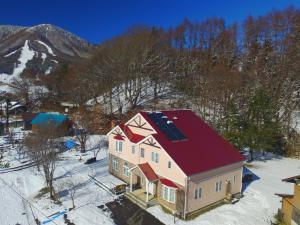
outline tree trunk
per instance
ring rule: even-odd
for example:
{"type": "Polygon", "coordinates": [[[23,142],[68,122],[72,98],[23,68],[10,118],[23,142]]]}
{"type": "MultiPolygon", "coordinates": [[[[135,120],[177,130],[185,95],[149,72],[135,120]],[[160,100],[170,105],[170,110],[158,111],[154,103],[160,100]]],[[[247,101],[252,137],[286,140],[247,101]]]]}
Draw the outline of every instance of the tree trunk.
{"type": "Polygon", "coordinates": [[[254,150],[250,149],[250,161],[253,161],[253,151],[254,150]]]}

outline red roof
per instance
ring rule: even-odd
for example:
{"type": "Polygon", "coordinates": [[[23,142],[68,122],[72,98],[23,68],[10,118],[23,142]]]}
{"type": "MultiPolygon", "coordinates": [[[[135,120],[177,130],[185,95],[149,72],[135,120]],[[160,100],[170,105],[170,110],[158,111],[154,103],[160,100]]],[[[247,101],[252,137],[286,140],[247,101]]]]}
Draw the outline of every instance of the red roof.
{"type": "Polygon", "coordinates": [[[161,183],[169,187],[176,188],[178,188],[176,184],[171,181],[167,179],[160,179],[161,183]]]}
{"type": "Polygon", "coordinates": [[[240,154],[238,150],[206,124],[203,120],[190,110],[175,110],[171,111],[160,111],[172,121],[175,125],[187,138],[187,139],[175,142],[168,139],[165,135],[150,118],[148,112],[142,111],[141,114],[156,131],[158,133],[153,135],[153,136],[182,170],[188,176],[209,170],[232,164],[234,163],[243,161],[244,157],[240,154]]]}
{"type": "Polygon", "coordinates": [[[136,143],[140,141],[145,138],[144,136],[134,133],[133,133],[129,127],[123,124],[120,124],[119,126],[126,135],[131,142],[136,143]]]}
{"type": "Polygon", "coordinates": [[[119,140],[124,140],[124,138],[119,134],[118,134],[114,136],[114,139],[119,140]]]}
{"type": "Polygon", "coordinates": [[[138,166],[143,173],[146,177],[148,180],[152,182],[153,181],[158,180],[158,177],[154,171],[148,163],[144,163],[142,164],[138,164],[138,166]]]}

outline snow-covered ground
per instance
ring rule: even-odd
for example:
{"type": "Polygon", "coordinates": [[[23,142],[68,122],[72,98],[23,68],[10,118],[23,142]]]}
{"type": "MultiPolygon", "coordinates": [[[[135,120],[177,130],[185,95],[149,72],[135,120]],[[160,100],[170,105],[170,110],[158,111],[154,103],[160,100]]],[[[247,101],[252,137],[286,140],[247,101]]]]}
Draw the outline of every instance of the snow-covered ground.
{"type": "MultiPolygon", "coordinates": [[[[98,180],[105,179],[108,183],[121,184],[124,183],[108,173],[107,149],[102,149],[97,156],[97,162],[89,165],[84,164],[86,159],[93,157],[93,150],[87,152],[82,155],[74,150],[63,153],[62,157],[57,167],[55,175],[55,183],[56,191],[62,194],[60,200],[63,204],[55,204],[49,199],[47,194],[41,197],[37,197],[38,193],[45,185],[43,174],[38,172],[36,167],[32,167],[17,171],[3,173],[4,169],[0,169],[0,225],[14,225],[18,223],[25,225],[35,225],[34,216],[40,220],[45,222],[51,218],[54,213],[67,211],[72,207],[72,203],[69,194],[67,194],[66,189],[63,185],[67,181],[71,179],[77,183],[79,187],[75,197],[76,210],[72,210],[67,213],[69,219],[79,225],[114,224],[108,213],[104,213],[98,206],[114,200],[114,196],[98,186],[90,179],[89,175],[93,175],[98,180]]],[[[13,168],[22,164],[18,160],[17,152],[12,149],[4,153],[6,159],[9,159],[13,168]]],[[[88,142],[88,149],[91,149],[102,137],[95,134],[88,142]]],[[[44,224],[65,224],[62,215],[51,222],[44,224]]],[[[2,137],[2,143],[4,142],[2,137]]]]}
{"type": "MultiPolygon", "coordinates": [[[[181,225],[262,225],[270,225],[279,207],[281,207],[280,198],[275,195],[275,193],[287,193],[291,194],[293,191],[293,185],[280,181],[284,178],[300,174],[300,160],[285,158],[274,158],[263,161],[256,161],[251,164],[253,164],[249,169],[259,178],[254,181],[245,189],[243,198],[237,203],[233,205],[224,205],[200,216],[193,220],[187,221],[176,219],[176,224],[181,225]]],[[[174,224],[173,222],[174,218],[170,215],[166,215],[158,205],[147,210],[161,221],[166,224],[174,224]]]]}
{"type": "MultiPolygon", "coordinates": [[[[40,220],[45,222],[56,213],[66,211],[69,219],[77,225],[85,225],[114,224],[109,212],[105,212],[96,207],[115,200],[115,196],[98,186],[90,179],[89,174],[109,187],[124,183],[108,173],[108,168],[107,149],[102,149],[97,157],[97,162],[86,166],[83,162],[94,155],[92,149],[83,155],[74,150],[63,153],[55,174],[55,189],[61,193],[60,204],[56,204],[50,201],[47,194],[37,198],[38,193],[45,186],[43,174],[38,172],[36,167],[31,167],[17,171],[2,173],[7,170],[0,168],[0,225],[14,225],[17,223],[24,225],[30,225],[34,224],[34,216],[40,220]],[[72,205],[70,197],[63,185],[69,178],[79,184],[79,189],[75,196],[75,210],[67,211],[72,205]]],[[[280,206],[280,198],[275,195],[275,193],[292,193],[293,189],[292,184],[282,182],[281,179],[300,174],[300,160],[286,158],[274,157],[268,160],[254,161],[249,169],[257,176],[257,179],[247,186],[244,192],[244,196],[240,201],[233,205],[224,205],[189,221],[183,221],[176,218],[176,224],[185,225],[269,225],[275,214],[280,206]]],[[[0,144],[6,146],[5,160],[10,162],[12,167],[23,165],[18,159],[17,152],[5,145],[5,139],[1,137],[0,144]]],[[[154,206],[147,210],[165,224],[173,224],[174,218],[170,215],[164,213],[159,206],[154,206]]],[[[99,143],[100,138],[105,137],[96,135],[90,138],[87,144],[90,150],[99,143]]],[[[64,225],[63,216],[60,216],[54,220],[45,224],[53,224],[64,225]]],[[[22,137],[20,129],[17,133],[18,137],[22,137]]],[[[26,162],[26,158],[20,161],[26,162]]]]}

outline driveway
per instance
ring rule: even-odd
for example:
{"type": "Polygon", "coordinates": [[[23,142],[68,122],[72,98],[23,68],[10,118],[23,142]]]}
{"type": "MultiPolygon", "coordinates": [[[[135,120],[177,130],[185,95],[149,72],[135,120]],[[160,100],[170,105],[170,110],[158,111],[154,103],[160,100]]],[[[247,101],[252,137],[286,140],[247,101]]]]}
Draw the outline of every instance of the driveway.
{"type": "Polygon", "coordinates": [[[111,213],[111,217],[117,225],[154,225],[152,224],[159,225],[165,225],[162,223],[152,215],[129,200],[123,197],[122,198],[106,204],[107,208],[109,209],[111,213]]]}

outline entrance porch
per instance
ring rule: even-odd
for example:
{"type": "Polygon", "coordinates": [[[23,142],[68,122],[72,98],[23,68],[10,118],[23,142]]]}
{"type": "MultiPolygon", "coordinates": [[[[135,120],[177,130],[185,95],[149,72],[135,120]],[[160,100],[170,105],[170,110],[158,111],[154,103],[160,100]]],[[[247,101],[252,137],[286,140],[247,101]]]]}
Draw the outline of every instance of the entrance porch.
{"type": "Polygon", "coordinates": [[[135,203],[139,205],[143,208],[146,208],[153,205],[157,203],[156,199],[157,195],[157,184],[159,179],[158,177],[148,163],[143,163],[145,164],[140,164],[134,167],[129,170],[130,174],[130,188],[129,192],[127,192],[125,196],[127,197],[135,203]]]}

